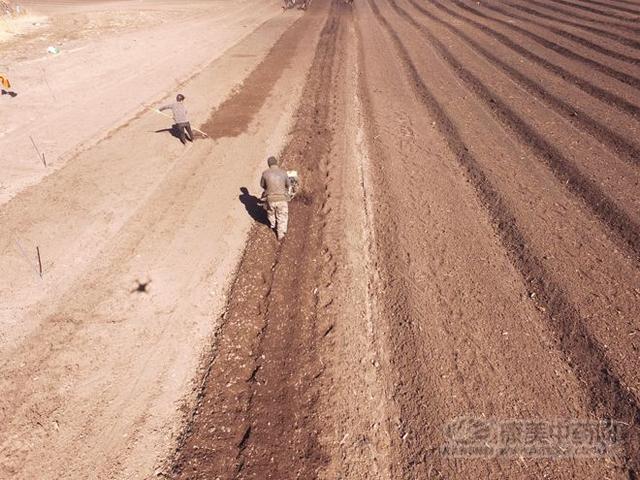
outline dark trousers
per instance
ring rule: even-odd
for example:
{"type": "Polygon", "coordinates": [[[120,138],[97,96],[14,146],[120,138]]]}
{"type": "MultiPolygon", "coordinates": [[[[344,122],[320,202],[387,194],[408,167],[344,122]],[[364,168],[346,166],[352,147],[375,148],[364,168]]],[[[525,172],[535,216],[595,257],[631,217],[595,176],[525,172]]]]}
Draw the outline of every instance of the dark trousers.
{"type": "Polygon", "coordinates": [[[194,138],[192,130],[189,122],[185,122],[183,123],[179,123],[175,124],[175,129],[178,135],[181,142],[186,145],[187,138],[191,142],[193,142],[194,138]],[[185,139],[185,129],[188,136],[185,139]]]}

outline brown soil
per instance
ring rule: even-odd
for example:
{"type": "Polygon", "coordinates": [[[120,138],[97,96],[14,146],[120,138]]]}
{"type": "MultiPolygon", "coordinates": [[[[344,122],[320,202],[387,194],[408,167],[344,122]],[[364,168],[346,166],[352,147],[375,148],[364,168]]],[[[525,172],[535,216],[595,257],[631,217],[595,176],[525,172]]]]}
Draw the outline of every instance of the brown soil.
{"type": "MultiPolygon", "coordinates": [[[[316,0],[297,21],[271,20],[271,47],[224,101],[208,104],[202,119],[211,139],[171,153],[179,161],[158,183],[113,239],[70,285],[92,287],[81,295],[68,287],[55,306],[45,310],[47,322],[28,337],[33,345],[48,345],[38,355],[26,345],[5,363],[10,380],[0,384],[11,398],[2,411],[12,411],[32,397],[30,378],[44,377],[49,392],[37,406],[48,407],[67,398],[51,386],[42,371],[67,365],[55,346],[68,343],[82,353],[86,313],[114,323],[139,312],[149,331],[213,312],[205,291],[218,256],[206,256],[222,235],[215,228],[237,222],[224,199],[236,199],[238,180],[257,177],[244,158],[278,151],[270,131],[288,132],[280,155],[285,168],[299,170],[304,190],[290,205],[290,230],[281,243],[267,226],[256,197],[246,190],[240,198],[252,223],[247,242],[203,362],[194,401],[183,403],[188,417],[166,465],[155,476],[176,479],[532,479],[637,479],[640,475],[640,146],[640,3],[633,0],[358,0],[352,5],[340,0],[316,0]],[[601,421],[618,429],[612,448],[594,455],[535,454],[506,448],[475,456],[456,456],[444,447],[458,427],[512,421],[571,423],[601,421]],[[153,313],[125,298],[115,285],[139,270],[135,260],[140,256],[160,274],[150,288],[177,277],[178,294],[166,292],[153,313]],[[290,124],[281,110],[296,111],[290,124]],[[192,234],[206,224],[204,235],[192,234]]],[[[19,197],[6,208],[8,226],[14,228],[25,215],[36,217],[44,201],[90,169],[79,161],[70,168],[19,197]],[[38,203],[28,196],[44,192],[38,203]]],[[[196,81],[197,92],[213,84],[239,58],[250,57],[258,37],[196,81]]],[[[160,363],[165,352],[193,351],[185,329],[176,340],[162,335],[150,364],[160,363]]],[[[115,405],[124,405],[147,392],[145,379],[115,405]]],[[[137,121],[117,133],[124,144],[137,121]]],[[[88,459],[74,470],[78,479],[91,463],[88,459]]],[[[120,450],[114,433],[106,451],[120,450]]],[[[111,468],[112,478],[125,478],[123,470],[111,468]]],[[[131,411],[116,433],[126,433],[131,411]]],[[[67,204],[68,216],[84,218],[67,204]]],[[[81,196],[98,195],[92,187],[81,196]]]]}
{"type": "Polygon", "coordinates": [[[298,39],[308,27],[307,22],[300,21],[286,31],[274,45],[263,61],[253,70],[236,92],[212,112],[211,116],[201,128],[206,133],[213,139],[238,136],[246,131],[252,121],[263,106],[277,81],[290,64],[293,55],[297,48],[298,39]]]}
{"type": "MultiPolygon", "coordinates": [[[[219,340],[198,402],[198,406],[174,467],[175,478],[252,478],[256,479],[315,478],[326,461],[326,454],[319,445],[317,434],[320,427],[316,406],[323,366],[318,355],[318,344],[327,333],[318,322],[318,268],[324,262],[321,250],[326,198],[323,169],[335,129],[331,128],[333,80],[332,74],[340,19],[340,4],[334,4],[322,32],[294,127],[295,135],[282,153],[282,160],[287,168],[296,168],[304,181],[304,190],[290,206],[291,227],[284,241],[278,242],[271,231],[262,224],[253,228],[219,332],[219,340]]],[[[277,76],[282,66],[282,58],[291,55],[290,49],[278,50],[277,43],[272,55],[268,56],[245,85],[250,87],[259,75],[267,78],[277,76]]],[[[304,17],[283,37],[289,44],[305,34],[312,22],[324,21],[324,9],[304,17]]],[[[252,111],[254,105],[251,96],[239,94],[234,108],[252,111]]]]}
{"type": "MultiPolygon", "coordinates": [[[[635,43],[600,43],[587,32],[513,23],[500,16],[518,4],[398,0],[366,1],[352,8],[334,2],[321,37],[285,159],[305,173],[310,201],[292,203],[293,231],[283,245],[278,245],[263,225],[253,229],[198,407],[173,470],[178,478],[636,478],[640,456],[636,324],[639,243],[638,192],[638,98],[635,43]],[[460,417],[503,419],[612,419],[625,424],[625,439],[602,458],[450,458],[442,453],[446,423],[460,417]],[[606,62],[600,53],[617,52],[606,62]],[[614,300],[617,316],[608,315],[614,300]],[[585,75],[594,66],[599,75],[585,75]]],[[[605,24],[613,41],[626,36],[627,26],[605,24]]]]}

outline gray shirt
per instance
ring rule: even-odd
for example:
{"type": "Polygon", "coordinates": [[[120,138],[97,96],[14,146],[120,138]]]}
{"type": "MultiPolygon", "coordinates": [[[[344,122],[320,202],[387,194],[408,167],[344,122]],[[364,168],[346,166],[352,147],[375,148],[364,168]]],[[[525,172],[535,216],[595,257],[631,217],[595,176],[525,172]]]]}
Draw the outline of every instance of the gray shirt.
{"type": "Polygon", "coordinates": [[[260,183],[261,186],[264,190],[264,194],[268,202],[289,201],[288,190],[290,186],[290,181],[286,171],[274,165],[263,172],[260,183]]]}
{"type": "Polygon", "coordinates": [[[188,117],[188,113],[186,108],[183,102],[176,102],[174,103],[163,106],[158,110],[162,111],[167,110],[171,110],[173,115],[174,122],[177,124],[182,123],[189,123],[188,117]]]}

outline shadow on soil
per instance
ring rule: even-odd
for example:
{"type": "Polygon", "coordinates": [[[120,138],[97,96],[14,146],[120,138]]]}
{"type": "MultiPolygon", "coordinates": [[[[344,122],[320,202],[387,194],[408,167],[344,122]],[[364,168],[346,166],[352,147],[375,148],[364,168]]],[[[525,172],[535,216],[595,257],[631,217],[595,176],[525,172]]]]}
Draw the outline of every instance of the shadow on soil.
{"type": "MultiPolygon", "coordinates": [[[[172,125],[172,127],[168,128],[160,129],[153,132],[156,133],[163,133],[168,132],[175,138],[179,140],[180,140],[180,136],[178,131],[178,127],[176,125],[172,125]]],[[[188,136],[187,134],[187,138],[189,138],[188,136]]]]}
{"type": "Polygon", "coordinates": [[[253,220],[257,222],[268,226],[269,224],[267,217],[266,212],[259,202],[259,198],[251,195],[246,187],[240,187],[241,195],[237,198],[239,198],[240,202],[244,205],[247,212],[253,220]]]}

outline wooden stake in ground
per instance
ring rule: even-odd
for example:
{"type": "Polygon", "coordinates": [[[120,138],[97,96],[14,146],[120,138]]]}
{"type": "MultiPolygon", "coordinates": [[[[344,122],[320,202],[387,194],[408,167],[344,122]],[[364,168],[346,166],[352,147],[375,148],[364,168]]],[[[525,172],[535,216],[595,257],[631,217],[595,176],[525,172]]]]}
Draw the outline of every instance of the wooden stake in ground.
{"type": "Polygon", "coordinates": [[[43,277],[43,271],[39,246],[36,247],[39,267],[39,274],[42,279],[43,277]]]}
{"type": "Polygon", "coordinates": [[[38,157],[43,163],[45,167],[47,166],[45,157],[44,153],[40,153],[40,152],[32,136],[29,136],[30,139],[38,156],[38,157]]]}
{"type": "Polygon", "coordinates": [[[54,100],[55,101],[57,101],[55,94],[51,88],[47,79],[46,72],[44,68],[41,68],[43,74],[43,78],[48,89],[54,100]]]}
{"type": "Polygon", "coordinates": [[[32,261],[27,255],[25,251],[17,237],[14,237],[14,241],[20,253],[24,259],[30,266],[34,268],[35,272],[42,280],[43,278],[42,266],[40,254],[39,247],[36,247],[38,259],[39,267],[34,266],[32,261]]]}

